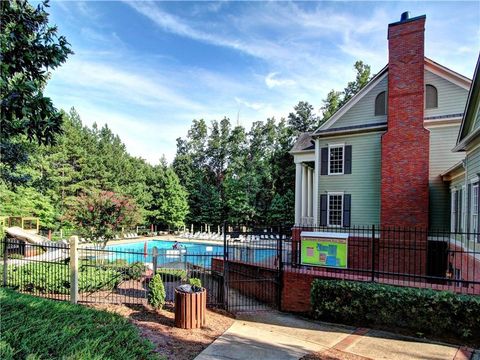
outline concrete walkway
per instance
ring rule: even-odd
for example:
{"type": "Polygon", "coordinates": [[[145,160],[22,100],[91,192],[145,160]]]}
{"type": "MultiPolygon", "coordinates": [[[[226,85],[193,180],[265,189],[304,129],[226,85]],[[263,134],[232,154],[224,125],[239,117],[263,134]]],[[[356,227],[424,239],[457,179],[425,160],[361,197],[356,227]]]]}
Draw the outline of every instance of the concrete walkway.
{"type": "Polygon", "coordinates": [[[321,358],[330,360],[339,359],[357,360],[376,359],[409,359],[468,360],[471,355],[471,350],[440,343],[427,342],[417,339],[375,330],[356,328],[306,320],[293,315],[270,311],[247,314],[242,314],[227,331],[200,354],[195,359],[200,360],[227,359],[244,360],[258,359],[265,360],[295,360],[311,353],[326,353],[321,358]]]}

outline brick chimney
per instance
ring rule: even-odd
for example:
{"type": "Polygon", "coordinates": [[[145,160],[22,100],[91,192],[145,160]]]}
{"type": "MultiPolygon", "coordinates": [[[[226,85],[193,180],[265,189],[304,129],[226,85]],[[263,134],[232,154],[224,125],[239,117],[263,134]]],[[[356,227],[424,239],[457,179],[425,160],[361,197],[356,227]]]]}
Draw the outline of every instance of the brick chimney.
{"type": "Polygon", "coordinates": [[[388,129],[382,138],[381,200],[381,225],[424,228],[428,227],[429,194],[428,189],[429,165],[429,131],[423,127],[424,111],[424,28],[426,15],[410,18],[408,13],[403,13],[399,22],[389,24],[388,31],[389,54],[388,73],[388,129]]]}

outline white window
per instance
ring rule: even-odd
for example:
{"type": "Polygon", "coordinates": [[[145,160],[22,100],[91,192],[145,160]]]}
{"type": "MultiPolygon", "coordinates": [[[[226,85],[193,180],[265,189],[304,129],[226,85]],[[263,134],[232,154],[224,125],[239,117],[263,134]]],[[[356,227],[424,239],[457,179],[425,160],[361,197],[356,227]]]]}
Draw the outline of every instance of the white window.
{"type": "Polygon", "coordinates": [[[342,226],[343,222],[343,193],[329,193],[327,197],[327,214],[328,226],[342,226]]]}
{"type": "Polygon", "coordinates": [[[472,185],[471,198],[471,232],[475,234],[476,233],[478,232],[478,195],[479,187],[478,183],[472,185]]]}
{"type": "Polygon", "coordinates": [[[329,154],[328,158],[329,162],[328,163],[329,175],[342,174],[344,173],[344,145],[333,145],[329,146],[329,154]]]}
{"type": "Polygon", "coordinates": [[[457,194],[455,190],[452,190],[451,193],[451,232],[456,232],[457,210],[456,198],[457,194]]]}

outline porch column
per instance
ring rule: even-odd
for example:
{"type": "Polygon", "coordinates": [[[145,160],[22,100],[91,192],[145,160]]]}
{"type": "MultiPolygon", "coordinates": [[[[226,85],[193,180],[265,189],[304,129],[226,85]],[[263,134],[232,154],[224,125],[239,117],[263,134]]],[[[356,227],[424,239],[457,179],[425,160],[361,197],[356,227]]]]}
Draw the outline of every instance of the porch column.
{"type": "Polygon", "coordinates": [[[302,164],[300,163],[296,163],[295,187],[295,224],[298,225],[301,223],[302,201],[302,164]]]}
{"type": "Polygon", "coordinates": [[[304,218],[307,216],[308,212],[308,170],[307,166],[303,165],[302,166],[302,217],[302,221],[304,221],[303,217],[304,218]]]}
{"type": "Polygon", "coordinates": [[[313,214],[312,202],[313,198],[313,172],[312,168],[307,168],[308,179],[307,180],[308,186],[307,184],[308,192],[308,204],[307,215],[310,219],[311,218],[313,214]]]}

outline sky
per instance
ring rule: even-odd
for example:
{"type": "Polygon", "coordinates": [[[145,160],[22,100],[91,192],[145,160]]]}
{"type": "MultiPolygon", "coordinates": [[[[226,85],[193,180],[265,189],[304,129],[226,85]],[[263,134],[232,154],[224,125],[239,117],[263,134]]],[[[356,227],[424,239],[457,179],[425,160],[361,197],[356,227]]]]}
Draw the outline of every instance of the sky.
{"type": "Polygon", "coordinates": [[[58,26],[59,33],[66,36],[75,52],[62,67],[55,70],[46,90],[58,108],[68,109],[75,107],[85,125],[107,124],[123,141],[132,155],[141,157],[155,165],[163,155],[170,161],[175,157],[177,138],[186,136],[193,119],[220,120],[225,116],[248,129],[253,121],[265,121],[268,117],[286,118],[300,100],[309,101],[318,112],[329,89],[342,90],[354,77],[353,63],[359,59],[372,66],[372,73],[378,72],[387,62],[387,27],[389,23],[399,21],[401,13],[408,10],[412,16],[427,14],[425,55],[471,79],[480,48],[480,2],[270,2],[223,1],[219,2],[109,1],[50,1],[50,22],[58,26]]]}

